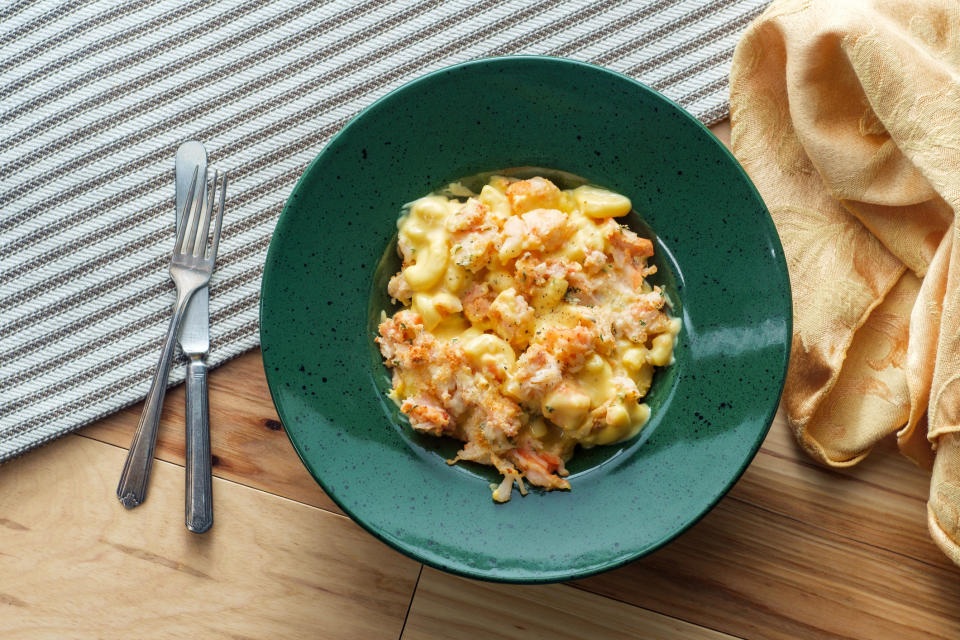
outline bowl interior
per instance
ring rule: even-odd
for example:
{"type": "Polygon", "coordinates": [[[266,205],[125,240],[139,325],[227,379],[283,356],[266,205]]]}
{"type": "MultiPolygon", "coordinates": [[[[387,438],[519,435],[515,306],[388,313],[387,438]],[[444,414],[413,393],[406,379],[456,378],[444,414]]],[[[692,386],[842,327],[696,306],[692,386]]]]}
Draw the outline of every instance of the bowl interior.
{"type": "MultiPolygon", "coordinates": [[[[390,315],[403,307],[392,300],[387,292],[388,281],[400,269],[401,261],[396,248],[396,236],[391,239],[373,274],[367,314],[367,332],[371,366],[381,396],[385,398],[391,389],[391,372],[384,364],[378,347],[374,341],[383,311],[390,315]]],[[[657,265],[657,273],[647,278],[649,283],[662,287],[671,303],[671,315],[682,316],[682,304],[674,275],[678,269],[654,232],[635,210],[618,221],[627,225],[641,236],[651,239],[655,245],[655,253],[649,264],[657,265]]],[[[655,429],[646,427],[632,439],[610,445],[579,450],[567,466],[571,481],[575,482],[579,475],[606,463],[646,440],[655,429]]],[[[414,432],[409,426],[409,421],[393,402],[385,401],[385,411],[410,446],[434,452],[444,460],[453,459],[463,443],[451,438],[439,438],[414,432]]],[[[477,192],[487,181],[490,173],[520,178],[546,176],[563,189],[573,188],[590,182],[584,178],[544,167],[523,167],[505,169],[466,178],[460,181],[477,192]]],[[[677,380],[677,367],[656,369],[649,391],[642,401],[651,406],[652,414],[656,416],[677,380]]],[[[499,482],[502,478],[493,467],[463,461],[452,468],[481,479],[486,483],[499,482]]],[[[537,487],[529,487],[533,492],[543,492],[537,487]]]]}
{"type": "Polygon", "coordinates": [[[662,96],[618,74],[569,60],[521,57],[475,61],[426,76],[383,98],[348,125],[309,166],[289,199],[273,237],[264,274],[261,301],[261,339],[268,382],[280,416],[302,460],[333,499],[363,526],[400,550],[434,566],[475,577],[524,583],[578,578],[622,564],[667,542],[703,515],[736,480],[759,446],[775,411],[786,370],[791,318],[789,287],[780,243],[763,203],[738,164],[705,128],[662,96]],[[654,240],[659,277],[684,321],[672,367],[659,373],[650,395],[653,417],[635,440],[577,454],[571,492],[536,493],[500,506],[492,502],[487,486],[494,474],[475,466],[451,469],[445,462],[457,445],[412,434],[385,393],[390,383],[373,341],[380,309],[391,310],[384,284],[397,267],[391,248],[401,205],[463,176],[522,165],[563,170],[631,197],[636,213],[628,224],[654,240]]]}

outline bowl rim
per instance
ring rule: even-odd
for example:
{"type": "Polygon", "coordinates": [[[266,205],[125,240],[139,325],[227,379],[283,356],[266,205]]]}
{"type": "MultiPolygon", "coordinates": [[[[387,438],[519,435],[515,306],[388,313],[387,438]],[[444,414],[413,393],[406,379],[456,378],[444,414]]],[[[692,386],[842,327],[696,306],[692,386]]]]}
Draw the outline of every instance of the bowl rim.
{"type": "MultiPolygon", "coordinates": [[[[360,123],[366,114],[380,108],[399,93],[453,71],[493,64],[537,63],[562,64],[608,74],[630,84],[672,108],[689,124],[695,125],[720,150],[761,205],[765,214],[761,223],[774,242],[773,257],[780,268],[784,290],[792,308],[786,315],[784,354],[775,395],[771,393],[763,419],[766,427],[758,431],[739,467],[712,500],[696,515],[659,540],[607,561],[598,562],[586,568],[553,571],[539,575],[517,577],[486,573],[481,570],[441,564],[418,553],[418,548],[380,530],[355,514],[327,485],[308,460],[303,449],[284,427],[284,432],[304,466],[330,499],[354,522],[378,539],[411,559],[436,569],[463,577],[497,583],[520,584],[546,584],[586,578],[627,565],[654,552],[677,539],[709,514],[740,479],[754,459],[769,431],[780,404],[788,369],[793,337],[792,290],[785,256],[778,232],[765,202],[750,177],[730,149],[717,138],[709,128],[673,100],[638,80],[609,68],[569,58],[540,55],[508,55],[479,58],[443,67],[420,75],[389,91],[362,109],[339,131],[331,137],[304,169],[286,200],[278,219],[266,255],[259,294],[258,315],[258,333],[262,350],[264,318],[267,311],[264,303],[268,268],[278,250],[272,239],[282,227],[290,204],[304,187],[307,177],[326,152],[360,123]]],[[[271,376],[266,353],[262,352],[265,376],[273,405],[282,423],[284,417],[271,376]]]]}

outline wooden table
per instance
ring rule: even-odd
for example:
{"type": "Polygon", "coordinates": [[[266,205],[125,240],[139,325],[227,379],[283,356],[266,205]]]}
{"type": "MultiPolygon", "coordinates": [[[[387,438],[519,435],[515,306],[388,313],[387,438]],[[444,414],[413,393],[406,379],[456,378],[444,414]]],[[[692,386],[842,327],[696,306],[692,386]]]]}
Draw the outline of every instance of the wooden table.
{"type": "MultiPolygon", "coordinates": [[[[694,528],[660,551],[626,567],[575,583],[533,587],[490,584],[453,577],[423,566],[385,546],[344,516],[309,476],[292,449],[270,401],[259,352],[251,352],[210,374],[213,435],[215,524],[207,535],[193,535],[183,527],[183,387],[168,394],[148,501],[129,512],[114,498],[115,485],[141,409],[138,405],[0,467],[0,638],[145,638],[150,637],[412,639],[433,638],[871,638],[960,638],[960,572],[930,541],[925,524],[928,475],[898,454],[892,442],[882,443],[860,467],[844,472],[819,468],[798,449],[780,413],[754,462],[728,496],[694,528]]],[[[726,140],[725,125],[715,129],[726,140]]]]}

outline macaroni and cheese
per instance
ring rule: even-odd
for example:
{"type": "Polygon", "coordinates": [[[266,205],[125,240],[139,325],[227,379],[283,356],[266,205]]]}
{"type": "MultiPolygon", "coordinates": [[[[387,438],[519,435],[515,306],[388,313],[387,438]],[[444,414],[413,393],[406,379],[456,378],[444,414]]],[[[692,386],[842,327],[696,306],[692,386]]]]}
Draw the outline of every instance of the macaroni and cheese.
{"type": "Polygon", "coordinates": [[[508,501],[514,484],[525,494],[524,480],[546,489],[570,489],[565,466],[577,445],[588,448],[634,437],[648,419],[651,409],[640,401],[648,391],[655,367],[669,365],[680,321],[667,315],[664,292],[645,281],[657,268],[646,263],[653,254],[653,244],[615,221],[632,209],[627,197],[589,185],[565,191],[541,176],[522,181],[495,175],[476,195],[457,185],[462,198],[433,194],[412,202],[398,223],[398,245],[403,267],[389,282],[388,293],[405,307],[380,323],[378,342],[386,365],[393,371],[392,396],[417,432],[456,437],[465,443],[453,461],[466,460],[494,466],[504,478],[499,485],[491,485],[494,501],[508,501]]]}

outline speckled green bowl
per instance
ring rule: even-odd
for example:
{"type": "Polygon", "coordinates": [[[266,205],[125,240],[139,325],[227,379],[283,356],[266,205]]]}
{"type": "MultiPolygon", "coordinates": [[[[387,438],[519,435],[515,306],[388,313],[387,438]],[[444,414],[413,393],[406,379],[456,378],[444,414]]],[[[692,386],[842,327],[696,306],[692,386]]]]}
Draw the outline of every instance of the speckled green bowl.
{"type": "Polygon", "coordinates": [[[274,233],[263,275],[260,321],[264,365],[274,403],[293,444],[307,468],[341,508],[366,529],[395,548],[434,567],[471,577],[510,582],[548,582],[578,578],[622,565],[667,543],[702,517],[738,479],[762,442],[776,409],[787,366],[791,328],[790,290],[782,248],[764,204],[736,160],[700,123],[661,95],[626,77],[604,69],[564,59],[515,57],[474,61],[424,76],[381,99],[346,126],[309,166],[291,194],[274,233]],[[673,366],[657,374],[649,398],[654,415],[637,439],[584,452],[573,460],[570,492],[534,493],[495,505],[487,485],[494,476],[480,467],[445,464],[455,444],[413,434],[384,394],[390,384],[373,340],[378,312],[390,304],[383,288],[395,261],[390,251],[400,205],[462,176],[524,164],[565,170],[630,196],[639,215],[629,223],[655,239],[660,284],[667,289],[684,321],[673,366]]]}

